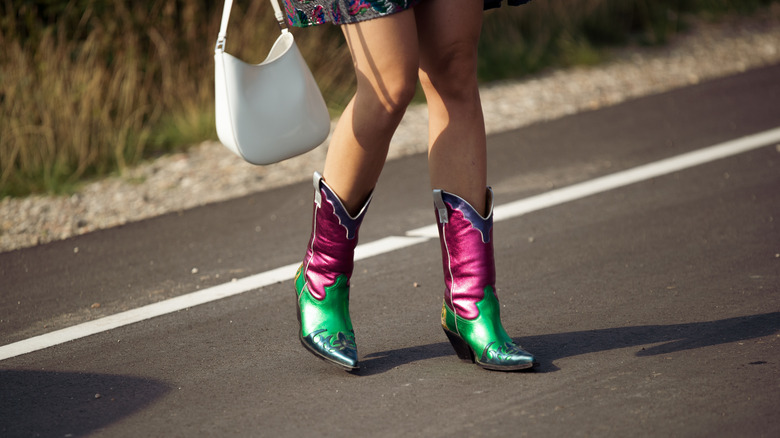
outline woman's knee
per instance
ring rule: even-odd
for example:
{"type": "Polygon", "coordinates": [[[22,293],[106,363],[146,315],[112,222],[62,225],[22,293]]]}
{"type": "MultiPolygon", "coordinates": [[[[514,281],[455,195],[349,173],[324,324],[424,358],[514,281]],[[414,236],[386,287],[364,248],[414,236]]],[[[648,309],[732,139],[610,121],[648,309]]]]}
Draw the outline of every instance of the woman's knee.
{"type": "Polygon", "coordinates": [[[444,98],[470,98],[477,83],[477,63],[478,59],[476,46],[468,42],[452,43],[447,47],[430,54],[421,62],[420,73],[420,81],[426,93],[435,93],[444,98]]]}
{"type": "Polygon", "coordinates": [[[357,99],[362,102],[374,102],[379,110],[393,118],[402,116],[416,93],[417,73],[416,67],[403,70],[395,71],[387,71],[370,78],[358,72],[357,99]]]}

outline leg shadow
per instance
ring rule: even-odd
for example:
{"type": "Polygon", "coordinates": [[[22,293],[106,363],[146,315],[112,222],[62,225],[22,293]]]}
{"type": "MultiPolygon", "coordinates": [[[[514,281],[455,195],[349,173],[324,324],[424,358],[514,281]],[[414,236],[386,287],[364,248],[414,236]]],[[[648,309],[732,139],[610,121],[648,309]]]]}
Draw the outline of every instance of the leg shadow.
{"type": "Polygon", "coordinates": [[[84,436],[119,420],[147,406],[170,390],[166,384],[152,380],[133,377],[95,374],[17,370],[0,370],[0,436],[84,436]]]}

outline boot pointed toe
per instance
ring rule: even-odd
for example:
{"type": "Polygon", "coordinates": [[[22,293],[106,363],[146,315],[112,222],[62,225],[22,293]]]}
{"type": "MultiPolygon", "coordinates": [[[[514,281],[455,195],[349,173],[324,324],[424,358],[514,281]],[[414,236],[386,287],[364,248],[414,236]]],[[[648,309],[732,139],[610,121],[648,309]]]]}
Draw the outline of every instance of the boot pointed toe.
{"type": "Polygon", "coordinates": [[[535,357],[530,353],[511,342],[507,342],[494,349],[494,342],[486,346],[479,360],[474,361],[480,366],[485,369],[506,371],[527,369],[532,368],[537,365],[535,357]]]}
{"type": "Polygon", "coordinates": [[[354,333],[348,333],[338,332],[335,334],[329,334],[326,329],[322,329],[300,338],[301,342],[305,348],[315,355],[324,360],[333,364],[349,370],[355,370],[359,369],[357,348],[354,339],[354,333]]]}

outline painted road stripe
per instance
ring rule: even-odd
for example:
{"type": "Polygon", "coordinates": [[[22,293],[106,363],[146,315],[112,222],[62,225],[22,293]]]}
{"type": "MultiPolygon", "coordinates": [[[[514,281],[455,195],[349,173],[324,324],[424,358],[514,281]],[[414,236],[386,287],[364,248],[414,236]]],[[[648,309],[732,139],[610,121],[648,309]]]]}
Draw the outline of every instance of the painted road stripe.
{"type": "Polygon", "coordinates": [[[390,236],[365,244],[361,244],[356,247],[354,259],[357,260],[361,260],[418,244],[430,239],[426,237],[412,237],[390,236]]]}
{"type": "MultiPolygon", "coordinates": [[[[780,127],[716,145],[594,179],[498,206],[494,207],[494,221],[508,220],[532,212],[580,199],[603,192],[661,176],[678,171],[780,142],[780,127]]],[[[406,236],[419,237],[438,238],[438,227],[434,224],[406,232],[406,236]]]]}
{"type": "MultiPolygon", "coordinates": [[[[780,142],[780,128],[770,130],[738,139],[591,180],[499,206],[494,209],[494,221],[510,219],[529,213],[664,175],[780,142]]],[[[265,287],[269,285],[293,279],[298,265],[296,263],[198,291],[45,334],[0,347],[0,360],[4,360],[124,326],[265,287]]],[[[438,237],[436,224],[408,231],[404,236],[391,236],[372,242],[359,245],[356,249],[355,260],[361,260],[419,244],[438,237]]]]}
{"type": "Polygon", "coordinates": [[[635,183],[647,180],[706,163],[745,152],[780,141],[780,127],[772,130],[734,140],[630,169],[521,200],[498,206],[494,211],[494,220],[498,221],[516,217],[534,211],[550,207],[635,183]]]}

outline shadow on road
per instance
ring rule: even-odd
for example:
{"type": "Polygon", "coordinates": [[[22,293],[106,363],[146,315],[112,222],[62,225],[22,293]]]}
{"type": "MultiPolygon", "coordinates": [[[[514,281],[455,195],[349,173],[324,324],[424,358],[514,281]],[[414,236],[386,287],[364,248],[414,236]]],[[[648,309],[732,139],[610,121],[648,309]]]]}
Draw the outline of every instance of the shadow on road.
{"type": "Polygon", "coordinates": [[[19,370],[0,370],[0,436],[83,436],[115,422],[147,406],[170,390],[166,384],[152,380],[134,377],[81,373],[54,372],[19,370]]]}
{"type": "MultiPolygon", "coordinates": [[[[514,340],[519,344],[535,354],[541,363],[537,372],[554,372],[560,369],[553,364],[555,360],[590,353],[632,347],[642,347],[634,355],[641,357],[665,354],[764,337],[780,332],[780,312],[770,313],[703,322],[667,325],[650,325],[593,330],[524,337],[514,340]],[[652,344],[661,344],[646,347],[652,344]]],[[[359,374],[365,376],[382,373],[406,363],[439,357],[455,355],[448,342],[438,343],[380,352],[370,354],[361,360],[362,368],[359,374]]]]}

